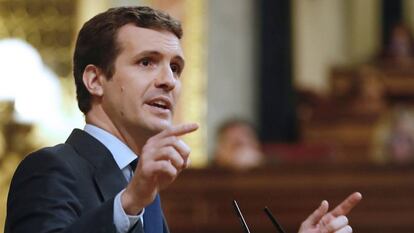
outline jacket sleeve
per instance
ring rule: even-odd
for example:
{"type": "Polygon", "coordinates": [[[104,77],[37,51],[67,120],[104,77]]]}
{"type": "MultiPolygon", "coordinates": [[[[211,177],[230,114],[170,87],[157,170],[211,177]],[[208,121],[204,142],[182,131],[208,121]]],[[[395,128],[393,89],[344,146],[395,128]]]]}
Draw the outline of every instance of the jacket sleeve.
{"type": "Polygon", "coordinates": [[[17,169],[13,178],[8,197],[6,225],[5,228],[5,233],[28,233],[26,232],[38,233],[115,233],[116,229],[113,220],[113,199],[110,199],[95,208],[90,209],[86,209],[82,206],[80,198],[78,194],[81,191],[78,186],[80,177],[75,174],[76,170],[61,156],[57,156],[47,150],[42,150],[30,155],[24,159],[17,169]]]}

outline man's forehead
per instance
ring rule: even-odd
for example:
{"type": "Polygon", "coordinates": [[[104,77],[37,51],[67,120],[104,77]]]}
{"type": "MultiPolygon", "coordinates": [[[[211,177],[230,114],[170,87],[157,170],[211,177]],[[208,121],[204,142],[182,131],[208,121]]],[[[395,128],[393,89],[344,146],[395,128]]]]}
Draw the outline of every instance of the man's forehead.
{"type": "Polygon", "coordinates": [[[166,30],[162,30],[147,28],[140,27],[133,24],[127,24],[120,28],[117,34],[117,41],[122,48],[132,49],[137,52],[140,51],[159,51],[161,54],[166,52],[175,54],[178,56],[183,57],[183,53],[180,40],[175,34],[171,32],[166,30]]]}

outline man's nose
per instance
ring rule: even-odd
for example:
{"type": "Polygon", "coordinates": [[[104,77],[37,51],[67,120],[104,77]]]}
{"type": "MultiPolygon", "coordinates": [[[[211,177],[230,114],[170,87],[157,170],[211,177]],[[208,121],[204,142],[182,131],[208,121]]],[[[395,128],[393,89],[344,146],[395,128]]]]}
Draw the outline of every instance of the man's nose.
{"type": "Polygon", "coordinates": [[[170,67],[171,66],[168,66],[161,71],[159,75],[155,81],[155,85],[157,88],[161,88],[165,90],[166,91],[170,91],[174,89],[177,81],[176,77],[175,77],[173,72],[170,67]]]}

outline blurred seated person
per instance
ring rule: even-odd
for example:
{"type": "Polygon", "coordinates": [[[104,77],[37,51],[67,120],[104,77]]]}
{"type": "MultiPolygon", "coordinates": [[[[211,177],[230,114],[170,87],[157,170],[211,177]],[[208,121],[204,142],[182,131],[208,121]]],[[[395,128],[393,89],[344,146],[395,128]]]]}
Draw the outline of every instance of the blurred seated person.
{"type": "Polygon", "coordinates": [[[403,23],[396,23],[392,28],[388,39],[387,40],[385,50],[383,53],[383,59],[386,63],[390,63],[392,65],[406,66],[412,64],[414,60],[414,42],[413,37],[411,31],[408,26],[403,23]]]}
{"type": "Polygon", "coordinates": [[[239,119],[231,119],[226,121],[219,127],[216,138],[217,138],[215,151],[214,162],[216,166],[238,170],[246,170],[260,166],[263,162],[263,156],[258,138],[255,130],[252,124],[247,121],[239,119]]]}
{"type": "Polygon", "coordinates": [[[351,111],[356,113],[363,114],[377,114],[383,112],[386,108],[386,104],[385,93],[386,95],[385,85],[383,81],[384,78],[382,73],[378,71],[375,67],[369,66],[361,66],[358,71],[354,89],[354,93],[352,93],[351,106],[350,104],[351,111]]]}
{"type": "Polygon", "coordinates": [[[406,107],[399,107],[393,111],[381,121],[377,132],[376,145],[374,148],[374,158],[376,162],[384,163],[405,164],[414,162],[414,110],[406,107]]]}

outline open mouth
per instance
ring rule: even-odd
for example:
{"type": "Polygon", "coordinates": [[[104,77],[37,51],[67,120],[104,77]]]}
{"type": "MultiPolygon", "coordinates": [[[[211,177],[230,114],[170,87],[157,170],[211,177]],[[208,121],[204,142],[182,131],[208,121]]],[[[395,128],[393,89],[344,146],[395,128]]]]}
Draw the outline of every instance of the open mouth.
{"type": "Polygon", "coordinates": [[[157,103],[152,103],[150,104],[151,106],[163,109],[169,109],[165,103],[155,102],[157,103]]]}
{"type": "Polygon", "coordinates": [[[171,106],[172,106],[170,101],[166,98],[156,98],[148,102],[147,103],[147,104],[153,107],[155,107],[164,110],[171,110],[171,106]]]}

